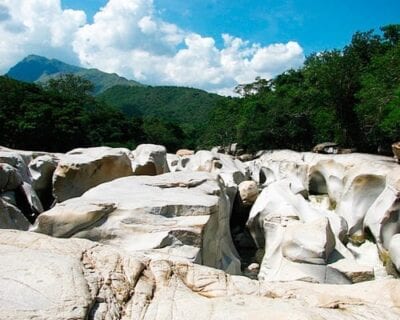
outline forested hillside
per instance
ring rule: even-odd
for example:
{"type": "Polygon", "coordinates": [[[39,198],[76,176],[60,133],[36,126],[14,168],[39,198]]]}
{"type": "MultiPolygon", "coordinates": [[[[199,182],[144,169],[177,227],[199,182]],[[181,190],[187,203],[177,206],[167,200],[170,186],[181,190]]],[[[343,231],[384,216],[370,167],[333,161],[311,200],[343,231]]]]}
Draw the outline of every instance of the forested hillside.
{"type": "Polygon", "coordinates": [[[219,144],[224,145],[234,141],[239,143],[249,150],[285,148],[300,150],[308,150],[315,144],[327,141],[334,141],[344,146],[366,152],[390,152],[390,144],[400,139],[400,25],[390,25],[382,28],[379,34],[370,31],[354,33],[351,43],[342,50],[327,51],[312,55],[307,58],[303,67],[298,70],[290,70],[269,81],[258,79],[254,83],[238,86],[236,89],[244,98],[227,100],[218,106],[209,117],[208,129],[201,138],[201,144],[208,146],[219,144]]]}
{"type": "Polygon", "coordinates": [[[185,132],[186,140],[183,144],[196,147],[198,137],[203,131],[212,111],[220,101],[225,101],[227,98],[198,89],[168,86],[146,87],[137,87],[115,86],[97,97],[99,100],[117,108],[127,115],[144,118],[149,117],[155,117],[175,124],[181,128],[185,132]]]}
{"type": "Polygon", "coordinates": [[[288,71],[270,80],[258,79],[253,83],[240,85],[236,89],[241,98],[227,98],[195,89],[174,87],[131,87],[115,86],[96,98],[91,95],[94,86],[86,79],[73,75],[64,75],[51,79],[41,86],[19,82],[5,77],[0,77],[0,144],[15,148],[65,151],[77,146],[116,145],[132,147],[140,143],[153,143],[164,144],[172,151],[181,147],[191,148],[208,147],[236,142],[249,151],[264,149],[291,148],[297,150],[309,150],[314,144],[330,141],[365,152],[389,152],[391,143],[400,140],[400,25],[390,25],[382,28],[380,34],[371,31],[354,33],[351,43],[341,50],[325,51],[309,56],[301,69],[288,71]]]}
{"type": "Polygon", "coordinates": [[[96,100],[90,95],[93,87],[89,81],[72,75],[66,75],[58,79],[52,79],[44,88],[34,84],[30,84],[18,81],[5,77],[0,77],[0,128],[1,144],[13,148],[20,148],[32,150],[42,150],[63,152],[79,146],[97,146],[101,145],[135,147],[138,143],[149,142],[157,142],[165,144],[171,150],[178,148],[184,139],[182,131],[176,126],[160,119],[149,117],[143,120],[139,118],[128,117],[120,111],[96,100]]]}

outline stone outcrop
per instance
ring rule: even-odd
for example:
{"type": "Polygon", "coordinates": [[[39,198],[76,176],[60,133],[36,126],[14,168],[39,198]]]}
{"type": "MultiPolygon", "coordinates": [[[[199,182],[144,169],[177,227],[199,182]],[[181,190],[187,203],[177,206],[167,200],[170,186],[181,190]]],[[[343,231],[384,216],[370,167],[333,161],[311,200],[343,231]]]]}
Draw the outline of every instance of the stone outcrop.
{"type": "Polygon", "coordinates": [[[37,215],[43,212],[43,206],[37,194],[32,186],[32,178],[27,164],[32,159],[28,152],[21,157],[21,151],[16,151],[2,147],[0,150],[0,197],[2,210],[0,212],[0,228],[12,228],[26,230],[30,224],[34,221],[37,215]]]}
{"type": "Polygon", "coordinates": [[[251,205],[255,202],[257,198],[259,193],[257,184],[253,181],[244,181],[242,182],[238,185],[240,198],[243,205],[247,206],[251,205]]]}
{"type": "Polygon", "coordinates": [[[229,228],[230,204],[222,181],[217,175],[201,172],[180,172],[154,176],[134,176],[118,179],[91,189],[79,198],[68,200],[41,215],[38,219],[33,230],[55,236],[70,236],[88,239],[124,248],[127,252],[142,251],[148,254],[179,259],[185,259],[225,270],[232,273],[240,273],[240,264],[231,240],[229,228]]]}
{"type": "Polygon", "coordinates": [[[77,149],[65,154],[51,154],[0,149],[0,229],[17,229],[30,231],[0,230],[0,319],[217,319],[231,316],[240,319],[258,318],[299,319],[398,319],[400,315],[400,281],[396,279],[400,272],[400,168],[393,158],[354,153],[335,155],[285,150],[259,152],[254,160],[244,163],[232,156],[211,151],[199,151],[193,154],[183,151],[177,155],[167,154],[164,146],[142,145],[135,150],[104,148],[77,149]],[[58,203],[52,204],[51,189],[58,203]]]}
{"type": "Polygon", "coordinates": [[[58,163],[58,159],[53,155],[42,155],[33,159],[29,164],[29,169],[32,179],[32,187],[35,191],[40,199],[42,203],[45,208],[49,208],[54,200],[52,194],[52,185],[53,175],[58,163]]]}
{"type": "Polygon", "coordinates": [[[400,188],[400,172],[398,166],[390,158],[363,154],[329,155],[306,153],[297,153],[287,150],[272,152],[266,152],[257,159],[246,164],[252,175],[264,188],[252,209],[247,225],[258,247],[265,251],[260,268],[259,277],[271,281],[304,280],[322,282],[356,282],[373,278],[376,271],[378,275],[387,263],[384,257],[390,255],[388,251],[390,242],[394,235],[400,232],[399,210],[400,188]],[[287,248],[287,238],[291,228],[297,230],[302,223],[306,229],[320,217],[326,218],[334,235],[336,244],[333,253],[319,266],[308,260],[308,247],[312,246],[314,251],[321,247],[312,242],[317,240],[317,233],[309,240],[305,235],[300,237],[305,243],[299,242],[294,260],[287,248]],[[367,257],[374,253],[350,250],[351,243],[363,244],[370,235],[376,244],[375,248],[381,257],[381,261],[360,258],[360,255],[367,257]]]}
{"type": "Polygon", "coordinates": [[[75,149],[60,157],[57,167],[54,172],[53,179],[53,194],[57,202],[61,202],[72,198],[81,196],[86,191],[100,184],[122,177],[132,175],[132,169],[131,162],[128,156],[130,150],[124,149],[117,149],[105,147],[97,147],[99,148],[75,149]]]}
{"type": "Polygon", "coordinates": [[[181,261],[174,262],[163,259],[150,259],[137,255],[130,255],[119,249],[80,239],[57,239],[38,234],[15,231],[0,231],[0,252],[2,259],[0,266],[0,318],[17,320],[34,319],[117,319],[125,320],[140,319],[224,319],[228,314],[238,319],[265,319],[266,315],[275,319],[398,319],[400,315],[400,282],[396,280],[371,281],[348,286],[311,284],[297,282],[287,283],[269,283],[252,280],[244,277],[227,275],[222,271],[181,261]]]}
{"type": "Polygon", "coordinates": [[[165,147],[160,145],[148,144],[142,144],[137,147],[132,153],[133,158],[132,165],[133,171],[135,175],[147,175],[152,176],[161,174],[169,172],[169,169],[167,161],[167,152],[165,147]]]}
{"type": "Polygon", "coordinates": [[[24,230],[28,230],[30,226],[30,223],[23,213],[14,205],[9,202],[11,201],[5,201],[3,196],[0,200],[0,229],[11,229],[24,230]]]}

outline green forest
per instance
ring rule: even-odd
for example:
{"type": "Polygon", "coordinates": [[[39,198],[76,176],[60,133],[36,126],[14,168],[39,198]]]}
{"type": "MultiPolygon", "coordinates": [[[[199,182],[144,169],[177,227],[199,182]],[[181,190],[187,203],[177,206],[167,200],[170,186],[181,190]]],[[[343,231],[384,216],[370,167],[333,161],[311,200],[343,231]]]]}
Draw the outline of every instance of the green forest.
{"type": "Polygon", "coordinates": [[[393,142],[400,140],[400,25],[387,25],[379,31],[355,32],[350,43],[342,49],[316,53],[307,57],[303,66],[296,70],[290,70],[270,80],[258,78],[253,83],[238,85],[235,90],[240,97],[222,97],[199,90],[173,87],[113,87],[97,97],[91,94],[95,86],[91,82],[76,75],[66,74],[50,80],[43,85],[21,82],[5,76],[0,77],[0,144],[12,148],[29,149],[64,152],[75,147],[106,145],[132,148],[141,143],[151,143],[164,144],[171,152],[179,148],[190,148],[197,149],[237,142],[241,147],[250,152],[262,149],[274,149],[289,148],[296,150],[310,150],[314,144],[329,141],[338,143],[343,147],[356,149],[361,152],[388,153],[393,142]]]}
{"type": "Polygon", "coordinates": [[[290,70],[269,81],[258,79],[253,83],[237,86],[236,91],[244,97],[240,99],[230,99],[220,103],[210,116],[208,125],[201,138],[201,143],[207,145],[226,144],[234,140],[250,151],[262,149],[290,148],[296,150],[309,150],[315,144],[328,141],[336,142],[347,148],[354,148],[361,152],[388,153],[392,143],[400,139],[400,25],[389,25],[381,28],[379,35],[373,31],[355,33],[350,44],[341,50],[334,50],[317,53],[307,57],[303,67],[297,70],[290,70]]]}

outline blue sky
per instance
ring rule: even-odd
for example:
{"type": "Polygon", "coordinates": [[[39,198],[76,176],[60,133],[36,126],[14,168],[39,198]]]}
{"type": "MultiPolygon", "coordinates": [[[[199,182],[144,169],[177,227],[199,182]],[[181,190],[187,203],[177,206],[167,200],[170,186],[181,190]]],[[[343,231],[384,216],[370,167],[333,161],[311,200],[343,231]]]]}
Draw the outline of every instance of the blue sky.
{"type": "Polygon", "coordinates": [[[36,54],[89,68],[97,68],[106,72],[115,72],[129,79],[152,85],[173,85],[194,87],[230,96],[235,85],[252,82],[257,77],[269,79],[289,69],[301,67],[306,56],[312,53],[329,49],[342,48],[351,41],[352,34],[357,31],[378,30],[380,26],[400,22],[400,0],[334,0],[321,1],[315,0],[254,0],[250,1],[236,0],[74,0],[0,0],[0,74],[6,73],[9,68],[29,54],[36,54]]]}
{"type": "MultiPolygon", "coordinates": [[[[254,42],[258,42],[264,45],[277,42],[297,41],[304,49],[306,54],[327,49],[342,48],[351,41],[351,36],[357,31],[378,30],[381,26],[392,23],[400,23],[400,0],[276,0],[158,0],[154,0],[155,6],[165,20],[177,24],[182,28],[196,32],[205,36],[211,36],[217,41],[217,45],[222,45],[221,34],[226,33],[254,42]]],[[[103,6],[107,3],[107,0],[62,0],[64,7],[85,10],[89,19],[103,6]]]]}

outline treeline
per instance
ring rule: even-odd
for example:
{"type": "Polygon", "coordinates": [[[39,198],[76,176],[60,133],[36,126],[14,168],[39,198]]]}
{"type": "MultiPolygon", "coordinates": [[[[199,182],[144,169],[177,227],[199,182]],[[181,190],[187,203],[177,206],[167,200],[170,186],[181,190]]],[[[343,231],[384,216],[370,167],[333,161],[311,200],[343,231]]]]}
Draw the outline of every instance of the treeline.
{"type": "Polygon", "coordinates": [[[314,144],[330,141],[336,142],[346,147],[366,152],[389,152],[391,143],[400,140],[400,25],[391,25],[381,28],[381,33],[377,34],[372,31],[355,33],[351,43],[342,50],[332,50],[310,55],[301,69],[288,71],[269,81],[257,78],[254,83],[237,86],[236,90],[244,98],[221,101],[210,116],[206,131],[200,141],[204,146],[221,145],[237,142],[250,151],[261,149],[288,148],[299,150],[309,150],[314,144]]]}
{"type": "Polygon", "coordinates": [[[134,148],[138,143],[162,143],[172,150],[179,148],[183,138],[183,131],[176,125],[154,117],[128,117],[123,112],[95,99],[90,93],[94,87],[90,82],[74,75],[66,75],[56,79],[52,79],[43,87],[18,81],[5,77],[0,77],[0,144],[8,147],[32,150],[42,150],[58,152],[63,152],[79,146],[83,147],[104,145],[134,148]]]}
{"type": "Polygon", "coordinates": [[[241,98],[225,98],[190,89],[161,87],[157,88],[132,88],[114,87],[98,98],[92,96],[93,85],[89,81],[74,75],[64,75],[41,86],[16,81],[6,77],[0,77],[0,144],[14,148],[43,150],[63,152],[78,147],[106,145],[132,148],[141,143],[155,143],[165,145],[171,152],[179,148],[205,148],[237,142],[243,148],[249,151],[265,149],[290,148],[296,150],[310,150],[313,145],[330,141],[365,152],[390,152],[390,145],[400,139],[400,25],[391,25],[381,28],[381,33],[377,34],[372,31],[355,33],[350,44],[341,50],[333,50],[311,55],[306,60],[303,67],[297,70],[290,70],[270,80],[257,78],[255,83],[240,85],[235,89],[241,98]]]}

